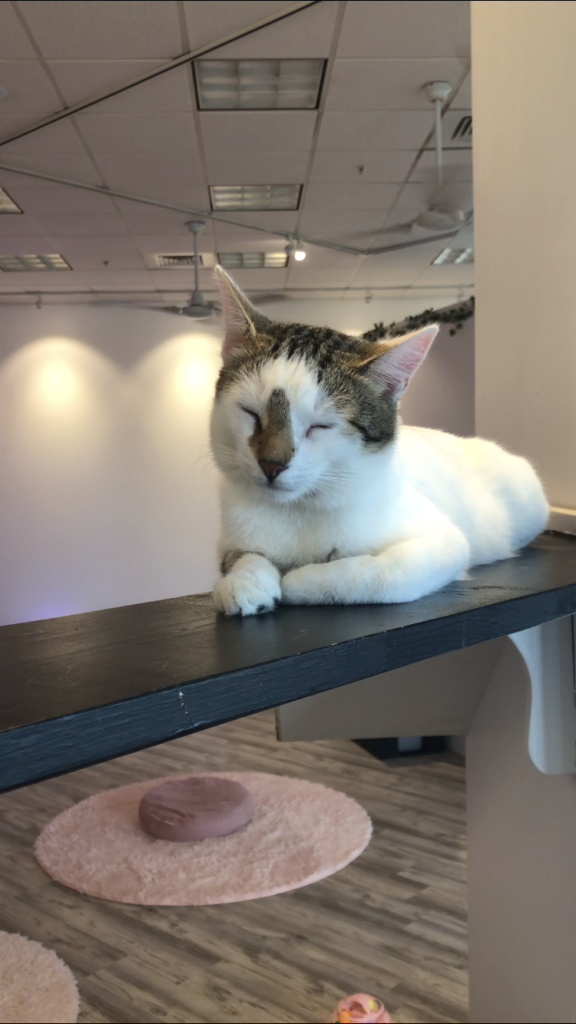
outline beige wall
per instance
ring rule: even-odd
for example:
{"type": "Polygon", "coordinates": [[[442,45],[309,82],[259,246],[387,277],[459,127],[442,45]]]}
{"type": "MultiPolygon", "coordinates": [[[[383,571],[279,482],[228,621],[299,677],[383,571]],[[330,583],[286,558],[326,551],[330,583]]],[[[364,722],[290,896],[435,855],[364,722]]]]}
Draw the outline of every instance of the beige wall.
{"type": "Polygon", "coordinates": [[[477,431],[529,457],[543,475],[552,504],[576,508],[576,2],[499,0],[472,2],[476,283],[477,307],[477,431]]]}

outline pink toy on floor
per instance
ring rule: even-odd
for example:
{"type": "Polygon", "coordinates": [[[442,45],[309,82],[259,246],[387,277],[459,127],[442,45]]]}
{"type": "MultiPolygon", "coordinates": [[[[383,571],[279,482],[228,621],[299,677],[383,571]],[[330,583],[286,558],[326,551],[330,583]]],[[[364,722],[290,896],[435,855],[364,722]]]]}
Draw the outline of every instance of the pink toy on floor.
{"type": "Polygon", "coordinates": [[[392,1018],[381,1002],[364,993],[351,995],[339,1003],[335,1013],[331,1018],[331,1022],[345,1024],[392,1024],[392,1018]]]}

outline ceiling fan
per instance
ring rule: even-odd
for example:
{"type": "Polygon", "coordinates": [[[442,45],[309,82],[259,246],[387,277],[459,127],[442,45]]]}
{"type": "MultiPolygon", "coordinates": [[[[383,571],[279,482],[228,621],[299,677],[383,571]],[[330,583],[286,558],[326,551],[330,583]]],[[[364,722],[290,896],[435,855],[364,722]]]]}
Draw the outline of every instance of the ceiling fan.
{"type": "Polygon", "coordinates": [[[427,84],[424,88],[435,109],[436,177],[435,197],[433,203],[425,210],[421,211],[414,220],[385,227],[378,234],[391,234],[410,233],[411,239],[388,246],[373,247],[370,253],[375,254],[397,251],[451,237],[472,223],[472,211],[466,211],[452,204],[444,198],[444,174],[442,128],[442,108],[452,89],[450,82],[436,81],[427,84]]]}
{"type": "Polygon", "coordinates": [[[160,311],[199,320],[207,319],[215,312],[220,310],[216,303],[207,301],[199,287],[199,264],[198,239],[205,226],[205,221],[187,221],[187,226],[194,239],[194,288],[189,301],[185,306],[155,307],[160,311]]]}

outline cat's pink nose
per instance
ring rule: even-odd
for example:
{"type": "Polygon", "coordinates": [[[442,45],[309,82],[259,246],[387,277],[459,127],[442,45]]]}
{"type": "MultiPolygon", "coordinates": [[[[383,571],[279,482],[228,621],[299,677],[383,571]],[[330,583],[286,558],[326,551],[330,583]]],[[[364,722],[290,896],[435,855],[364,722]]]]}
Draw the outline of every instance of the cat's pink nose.
{"type": "Polygon", "coordinates": [[[269,482],[274,481],[279,474],[286,469],[286,465],[280,462],[263,459],[259,459],[259,464],[262,470],[269,482]]]}

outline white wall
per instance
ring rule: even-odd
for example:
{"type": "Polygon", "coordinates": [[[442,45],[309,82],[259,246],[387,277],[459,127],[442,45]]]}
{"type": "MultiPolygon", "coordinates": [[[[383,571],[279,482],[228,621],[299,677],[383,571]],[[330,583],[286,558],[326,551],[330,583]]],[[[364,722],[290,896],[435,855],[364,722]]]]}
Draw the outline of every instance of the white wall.
{"type": "Polygon", "coordinates": [[[187,323],[159,313],[66,307],[42,309],[1,309],[0,415],[0,482],[2,498],[0,541],[0,622],[8,623],[154,599],[209,589],[215,573],[214,547],[217,525],[216,478],[206,455],[208,413],[219,362],[218,329],[203,324],[190,331],[187,323]]]}
{"type": "Polygon", "coordinates": [[[553,505],[576,508],[576,187],[576,4],[565,0],[533,0],[529,4],[510,0],[472,2],[476,287],[477,301],[477,429],[531,459],[542,474],[553,505]]]}
{"type": "MultiPolygon", "coordinates": [[[[157,312],[129,309],[47,305],[40,311],[32,306],[0,306],[0,623],[23,621],[210,590],[216,573],[215,546],[218,516],[215,473],[208,455],[208,414],[219,363],[221,324],[217,321],[196,324],[157,312]]],[[[423,300],[404,301],[282,303],[266,309],[267,315],[310,322],[324,322],[348,331],[365,331],[378,319],[387,322],[422,309],[423,300]]]]}

